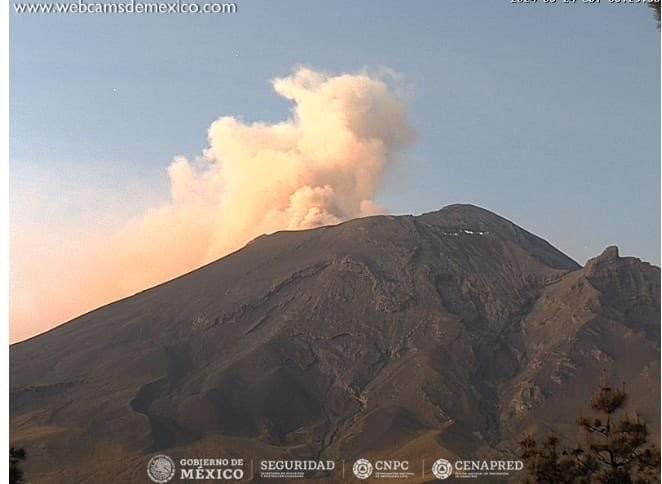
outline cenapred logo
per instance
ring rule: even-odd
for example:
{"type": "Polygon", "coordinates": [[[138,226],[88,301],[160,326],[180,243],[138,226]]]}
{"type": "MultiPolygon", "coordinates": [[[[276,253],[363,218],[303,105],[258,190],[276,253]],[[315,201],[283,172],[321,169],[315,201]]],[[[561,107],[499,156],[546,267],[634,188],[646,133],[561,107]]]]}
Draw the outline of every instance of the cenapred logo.
{"type": "Polygon", "coordinates": [[[353,468],[353,472],[356,477],[360,479],[366,479],[370,477],[373,471],[373,466],[369,460],[361,458],[354,462],[353,468]]]}
{"type": "Polygon", "coordinates": [[[167,455],[160,454],[152,457],[149,461],[147,467],[147,472],[149,479],[156,483],[166,483],[174,477],[176,470],[175,462],[167,455]]]}
{"type": "Polygon", "coordinates": [[[432,468],[432,472],[436,478],[444,480],[451,476],[453,472],[453,468],[451,463],[445,459],[437,459],[433,464],[432,468]]]}

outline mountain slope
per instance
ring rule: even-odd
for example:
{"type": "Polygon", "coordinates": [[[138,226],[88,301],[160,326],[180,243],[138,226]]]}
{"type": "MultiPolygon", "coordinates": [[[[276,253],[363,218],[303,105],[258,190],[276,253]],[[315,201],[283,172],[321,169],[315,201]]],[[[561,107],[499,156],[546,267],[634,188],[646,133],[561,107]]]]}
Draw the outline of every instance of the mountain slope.
{"type": "Polygon", "coordinates": [[[327,457],[351,459],[359,455],[407,455],[418,459],[443,455],[464,457],[506,451],[525,429],[551,427],[572,436],[574,417],[583,409],[603,370],[626,382],[645,417],[656,427],[659,422],[659,269],[632,258],[620,258],[613,247],[583,268],[541,239],[491,212],[470,205],[455,205],[422,216],[370,217],[318,229],[261,236],[238,252],[174,280],[99,309],[37,337],[11,347],[11,439],[31,450],[27,470],[44,482],[102,479],[144,482],[145,455],[160,450],[177,457],[206,455],[327,457]]]}

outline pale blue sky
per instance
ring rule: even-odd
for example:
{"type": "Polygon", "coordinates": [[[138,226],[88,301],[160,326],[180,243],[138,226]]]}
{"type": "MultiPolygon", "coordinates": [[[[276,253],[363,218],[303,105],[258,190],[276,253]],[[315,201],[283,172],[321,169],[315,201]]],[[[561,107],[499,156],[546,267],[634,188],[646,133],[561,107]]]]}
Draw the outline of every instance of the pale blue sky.
{"type": "Polygon", "coordinates": [[[399,72],[418,140],[387,178],[378,200],[394,213],[420,213],[458,202],[472,202],[499,213],[540,235],[582,263],[608,245],[619,244],[622,253],[660,263],[660,35],[650,9],[640,5],[516,5],[507,0],[469,2],[465,0],[326,2],[241,0],[236,15],[89,16],[10,16],[11,180],[14,230],[27,226],[64,226],[113,224],[168,195],[165,169],[175,154],[194,156],[206,147],[206,128],[221,115],[236,115],[247,121],[286,119],[290,105],[271,90],[270,78],[289,74],[298,63],[326,71],[341,72],[386,66],[399,72]]]}

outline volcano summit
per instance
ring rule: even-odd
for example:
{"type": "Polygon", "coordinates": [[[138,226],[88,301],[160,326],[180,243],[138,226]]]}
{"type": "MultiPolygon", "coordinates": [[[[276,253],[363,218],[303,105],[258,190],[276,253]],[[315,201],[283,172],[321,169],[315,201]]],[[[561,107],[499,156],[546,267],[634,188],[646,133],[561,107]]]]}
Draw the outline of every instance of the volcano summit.
{"type": "Polygon", "coordinates": [[[25,472],[36,482],[145,482],[145,463],[155,451],[178,458],[194,456],[237,456],[270,459],[354,459],[358,457],[435,459],[439,456],[466,458],[511,455],[524,431],[557,432],[573,440],[576,436],[575,418],[585,409],[602,374],[625,385],[634,405],[653,430],[659,428],[660,378],[660,269],[632,257],[621,257],[613,246],[582,267],[548,243],[496,214],[471,205],[455,205],[419,216],[374,216],[311,230],[283,232],[257,238],[241,250],[183,276],[91,312],[10,348],[11,439],[30,453],[25,472]]]}

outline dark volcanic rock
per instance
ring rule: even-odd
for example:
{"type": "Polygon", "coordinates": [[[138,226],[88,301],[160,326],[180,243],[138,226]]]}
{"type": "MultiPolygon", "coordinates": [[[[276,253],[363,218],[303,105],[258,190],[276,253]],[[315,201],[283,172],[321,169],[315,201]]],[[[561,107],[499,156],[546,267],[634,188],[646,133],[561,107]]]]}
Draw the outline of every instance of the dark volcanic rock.
{"type": "Polygon", "coordinates": [[[574,438],[574,419],[586,406],[602,371],[625,383],[641,414],[656,428],[659,422],[659,269],[633,258],[621,258],[613,247],[582,268],[542,239],[490,212],[470,205],[456,205],[419,216],[381,216],[353,220],[336,226],[260,237],[238,252],[174,280],[91,312],[40,336],[11,347],[11,440],[30,449],[27,470],[41,482],[144,482],[145,455],[158,450],[173,456],[293,456],[341,458],[389,454],[421,459],[445,454],[466,457],[508,450],[526,428],[553,428],[574,438]]]}

